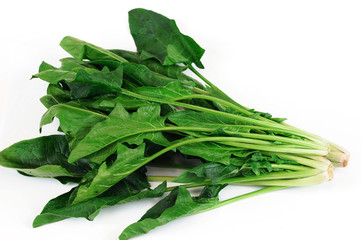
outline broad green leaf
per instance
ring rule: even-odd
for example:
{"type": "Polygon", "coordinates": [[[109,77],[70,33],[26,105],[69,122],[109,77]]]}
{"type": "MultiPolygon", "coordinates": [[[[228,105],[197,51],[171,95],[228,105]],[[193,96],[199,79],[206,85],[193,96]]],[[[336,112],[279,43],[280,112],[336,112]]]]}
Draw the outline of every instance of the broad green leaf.
{"type": "Polygon", "coordinates": [[[176,188],[167,196],[150,209],[139,221],[130,225],[123,231],[119,237],[119,240],[127,240],[133,237],[144,234],[157,227],[168,223],[181,217],[195,214],[214,209],[220,204],[217,196],[219,192],[224,186],[215,186],[207,187],[201,195],[197,198],[193,198],[190,194],[184,187],[181,186],[176,188]]]}
{"type": "Polygon", "coordinates": [[[65,90],[58,84],[49,84],[49,85],[47,89],[47,95],[49,95],[55,98],[57,102],[62,103],[67,102],[71,100],[70,96],[70,92],[66,90],[65,90]]]}
{"type": "Polygon", "coordinates": [[[39,67],[39,72],[40,72],[48,70],[55,69],[57,68],[43,61],[39,67]]]}
{"type": "Polygon", "coordinates": [[[182,34],[179,30],[174,20],[169,19],[162,15],[149,10],[137,8],[139,9],[134,9],[129,12],[129,27],[134,40],[137,47],[137,51],[140,52],[142,59],[152,58],[153,57],[159,60],[164,65],[171,65],[179,63],[189,64],[194,63],[200,68],[204,68],[200,60],[203,55],[205,50],[198,45],[193,39],[188,36],[182,34]]]}
{"type": "Polygon", "coordinates": [[[141,64],[131,63],[122,63],[124,73],[127,78],[133,82],[138,84],[141,86],[151,86],[155,87],[160,86],[165,86],[169,83],[173,81],[179,81],[176,79],[170,78],[156,73],[151,71],[149,68],[141,64]]]}
{"type": "Polygon", "coordinates": [[[120,143],[117,147],[117,158],[109,167],[107,162],[104,162],[99,168],[97,172],[91,181],[84,184],[79,185],[74,202],[75,203],[85,201],[89,199],[93,198],[101,194],[121,180],[139,168],[143,165],[144,159],[145,144],[143,144],[137,148],[131,149],[120,143]]]}
{"type": "Polygon", "coordinates": [[[87,162],[82,160],[74,164],[69,164],[67,160],[70,151],[64,135],[51,135],[50,136],[46,136],[23,141],[16,143],[0,152],[0,165],[4,167],[13,168],[32,176],[43,177],[56,177],[63,176],[82,177],[90,168],[87,162]]]}
{"type": "Polygon", "coordinates": [[[121,66],[111,72],[95,72],[90,74],[83,69],[79,69],[74,79],[66,83],[70,89],[72,99],[86,98],[110,93],[116,93],[121,91],[121,87],[123,82],[123,69],[121,66]]]}
{"type": "Polygon", "coordinates": [[[102,209],[107,207],[124,204],[129,202],[138,201],[142,199],[161,197],[166,190],[166,183],[164,182],[153,190],[141,188],[137,187],[133,182],[125,179],[111,189],[99,197],[75,204],[70,204],[69,198],[75,189],[73,189],[69,192],[50,200],[41,213],[35,219],[33,223],[33,227],[39,227],[46,224],[52,223],[73,217],[76,218],[85,218],[91,221],[97,216],[102,209]]]}
{"type": "Polygon", "coordinates": [[[34,75],[33,74],[33,78],[39,78],[51,84],[56,84],[63,80],[67,81],[71,81],[75,78],[76,74],[77,73],[72,71],[68,71],[57,69],[50,69],[38,73],[34,75]]]}
{"type": "Polygon", "coordinates": [[[183,183],[199,182],[203,182],[207,180],[211,180],[213,182],[211,183],[216,183],[224,179],[233,177],[238,175],[239,169],[239,168],[235,166],[231,165],[225,165],[217,163],[205,163],[201,165],[187,171],[183,173],[174,180],[174,182],[183,183]]]}
{"type": "Polygon", "coordinates": [[[42,97],[41,96],[40,100],[43,105],[48,109],[51,107],[60,103],[56,98],[51,95],[46,95],[42,97]]]}
{"type": "Polygon", "coordinates": [[[172,122],[179,126],[202,127],[216,128],[221,128],[225,130],[237,132],[248,132],[251,130],[245,126],[243,122],[211,114],[202,112],[188,111],[178,111],[168,115],[168,119],[172,122]]]}
{"type": "Polygon", "coordinates": [[[151,87],[145,86],[137,88],[135,91],[140,94],[147,96],[163,99],[171,99],[184,96],[191,95],[195,84],[191,83],[185,84],[181,82],[177,81],[174,81],[169,83],[165,86],[151,87]]]}
{"type": "Polygon", "coordinates": [[[117,50],[108,50],[122,57],[128,61],[134,63],[142,64],[146,66],[151,70],[160,74],[173,78],[181,80],[187,80],[187,79],[183,73],[187,68],[188,67],[176,65],[163,66],[157,60],[151,59],[142,60],[139,53],[124,50],[120,50],[116,49],[117,50]]]}
{"type": "Polygon", "coordinates": [[[107,116],[84,108],[76,103],[68,102],[70,103],[59,104],[52,106],[48,110],[42,117],[40,125],[40,129],[43,126],[52,122],[54,117],[58,118],[60,122],[60,127],[67,136],[72,149],[81,139],[83,139],[93,126],[97,123],[106,119],[107,116]]]}
{"type": "Polygon", "coordinates": [[[128,110],[133,109],[137,109],[140,107],[149,105],[150,103],[147,101],[139,99],[129,96],[121,94],[119,94],[119,95],[115,97],[105,96],[99,96],[95,98],[91,98],[83,99],[79,100],[79,103],[84,106],[88,108],[94,109],[102,111],[110,112],[114,109],[117,104],[121,105],[126,109],[128,110]]]}
{"type": "Polygon", "coordinates": [[[67,36],[62,39],[62,40],[60,44],[61,47],[71,55],[75,58],[79,60],[87,59],[92,60],[97,60],[106,59],[113,60],[121,62],[126,62],[126,60],[119,56],[109,51],[102,48],[86,42],[73,37],[67,36]]]}
{"type": "Polygon", "coordinates": [[[159,135],[156,131],[161,128],[165,127],[164,122],[165,118],[160,116],[160,105],[156,104],[151,104],[151,105],[140,107],[137,112],[130,114],[121,105],[117,105],[105,121],[96,124],[88,134],[76,147],[71,153],[69,158],[69,162],[74,162],[81,158],[96,152],[122,139],[131,144],[137,143],[145,138],[153,138],[156,134],[159,135]]]}
{"type": "Polygon", "coordinates": [[[240,151],[239,149],[231,147],[226,146],[218,143],[210,142],[198,142],[200,143],[187,144],[177,148],[181,153],[188,155],[196,156],[204,159],[208,161],[213,162],[221,163],[226,165],[230,165],[232,159],[231,158],[233,155],[240,151]]]}
{"type": "Polygon", "coordinates": [[[95,67],[88,63],[77,59],[75,58],[64,58],[59,61],[61,61],[61,65],[60,69],[62,70],[69,71],[75,71],[75,73],[77,69],[82,69],[86,68],[90,69],[94,68],[93,69],[97,70],[95,67]]]}

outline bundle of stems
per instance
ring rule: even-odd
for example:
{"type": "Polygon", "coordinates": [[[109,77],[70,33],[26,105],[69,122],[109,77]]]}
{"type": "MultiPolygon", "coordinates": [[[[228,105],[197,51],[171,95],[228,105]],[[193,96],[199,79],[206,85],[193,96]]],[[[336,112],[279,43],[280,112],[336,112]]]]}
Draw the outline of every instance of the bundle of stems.
{"type": "Polygon", "coordinates": [[[161,197],[167,192],[171,192],[152,208],[137,222],[126,228],[120,236],[121,240],[129,239],[180,217],[210,210],[248,197],[289,187],[316,184],[332,180],[334,167],[346,167],[350,155],[345,149],[318,136],[285,123],[283,118],[274,118],[271,114],[254,110],[237,103],[207,79],[194,67],[203,68],[200,59],[205,51],[193,40],[179,31],[174,21],[154,12],[143,9],[135,9],[129,12],[130,30],[137,46],[137,52],[121,50],[107,50],[73,37],[65,37],[59,45],[73,57],[61,59],[61,67],[56,67],[44,62],[40,65],[39,72],[33,76],[49,83],[46,95],[40,99],[47,110],[41,120],[40,128],[58,118],[60,134],[40,137],[19,142],[0,152],[0,165],[17,169],[22,175],[55,178],[64,183],[78,183],[69,192],[51,200],[33,222],[35,227],[73,217],[84,217],[92,221],[102,208],[145,198],[161,197]],[[262,189],[223,201],[218,201],[218,194],[227,184],[263,186],[262,189]],[[160,176],[146,171],[152,167],[183,169],[179,176],[171,176],[166,169],[160,176]],[[200,194],[192,197],[187,188],[203,187],[200,194]],[[150,182],[164,182],[154,189],[150,188],[150,182]],[[184,74],[188,68],[194,77],[184,74]],[[174,182],[173,186],[166,186],[166,182],[174,182]]]}

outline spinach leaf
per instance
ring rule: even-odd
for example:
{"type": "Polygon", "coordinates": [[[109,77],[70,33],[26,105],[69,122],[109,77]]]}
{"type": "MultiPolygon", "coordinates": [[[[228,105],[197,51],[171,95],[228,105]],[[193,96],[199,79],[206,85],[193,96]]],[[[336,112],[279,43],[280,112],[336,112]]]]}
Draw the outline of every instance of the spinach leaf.
{"type": "Polygon", "coordinates": [[[63,135],[49,135],[51,136],[46,136],[23,141],[16,143],[0,152],[0,165],[9,168],[14,168],[28,175],[40,177],[57,177],[61,176],[74,177],[81,177],[90,170],[90,167],[84,159],[73,164],[69,164],[67,160],[70,152],[68,145],[68,143],[63,135]]]}
{"type": "Polygon", "coordinates": [[[151,86],[155,87],[160,86],[164,86],[173,81],[179,81],[176,79],[170,78],[156,73],[151,71],[149,68],[143,65],[134,63],[122,63],[124,73],[127,78],[128,79],[135,83],[139,84],[141,86],[151,86]]]}
{"type": "Polygon", "coordinates": [[[74,148],[80,140],[84,138],[90,130],[95,124],[104,120],[108,117],[107,116],[84,108],[80,105],[73,102],[68,102],[70,103],[59,104],[52,106],[48,110],[42,117],[40,125],[40,130],[42,126],[43,126],[52,122],[55,116],[59,119],[60,123],[60,127],[65,134],[68,138],[69,142],[71,148],[74,148]]]}
{"type": "Polygon", "coordinates": [[[137,148],[131,149],[124,145],[120,143],[117,148],[117,158],[109,167],[107,162],[105,162],[100,166],[95,175],[90,181],[80,185],[77,190],[76,197],[74,200],[74,203],[85,201],[89,199],[93,198],[101,194],[111,187],[134,171],[142,166],[142,159],[144,159],[145,144],[143,144],[137,148]]]}
{"type": "Polygon", "coordinates": [[[174,98],[190,95],[192,94],[192,89],[194,88],[194,84],[193,83],[189,83],[185,84],[181,82],[177,81],[172,81],[174,82],[170,82],[165,86],[152,87],[146,86],[140,87],[134,90],[138,93],[147,96],[164,99],[168,99],[170,100],[174,98]]]}
{"type": "MultiPolygon", "coordinates": [[[[43,225],[63,220],[71,217],[78,218],[85,218],[91,221],[97,216],[102,209],[111,206],[119,205],[134,201],[136,201],[147,198],[152,198],[161,197],[164,193],[166,189],[166,183],[164,182],[153,190],[147,189],[141,192],[144,188],[140,188],[131,181],[129,179],[133,177],[131,175],[126,179],[125,179],[111,189],[110,189],[103,195],[93,199],[75,204],[70,204],[69,198],[75,189],[72,190],[49,201],[40,214],[35,219],[33,223],[33,227],[39,227],[43,225]]],[[[138,175],[132,178],[138,179],[138,175]]]]}
{"type": "Polygon", "coordinates": [[[224,185],[220,186],[214,186],[206,187],[198,198],[191,197],[190,193],[182,186],[176,188],[167,196],[160,201],[154,206],[137,222],[130,225],[123,231],[119,237],[119,240],[126,240],[136,236],[144,234],[157,227],[165,224],[181,217],[196,214],[216,208],[220,202],[217,197],[220,190],[226,186],[224,185]]]}
{"type": "Polygon", "coordinates": [[[124,58],[125,59],[130,62],[144,65],[154,72],[173,78],[181,80],[187,80],[187,79],[186,75],[182,73],[188,68],[184,66],[174,65],[163,66],[157,60],[153,59],[148,59],[142,60],[140,54],[136,52],[114,49],[116,50],[108,50],[124,58]]]}
{"type": "Polygon", "coordinates": [[[137,8],[130,11],[129,14],[129,27],[138,51],[141,55],[141,59],[156,58],[164,65],[171,65],[179,63],[183,63],[186,65],[194,63],[200,68],[204,68],[200,60],[203,55],[205,50],[198,45],[191,37],[182,34],[179,30],[174,20],[169,19],[162,15],[146,9],[137,8]]]}
{"type": "MultiPolygon", "coordinates": [[[[200,143],[196,143],[184,145],[177,148],[181,153],[188,155],[196,156],[204,159],[208,161],[213,162],[221,163],[226,165],[230,165],[232,159],[231,157],[235,154],[237,154],[240,150],[236,148],[232,147],[229,147],[218,143],[212,142],[198,142],[200,143]]],[[[183,138],[182,141],[184,140],[183,138]]]]}
{"type": "Polygon", "coordinates": [[[201,127],[220,128],[224,130],[232,131],[237,132],[248,132],[251,130],[246,127],[242,121],[235,120],[224,117],[202,112],[188,111],[178,111],[168,115],[168,119],[172,122],[179,126],[201,127]]]}
{"type": "Polygon", "coordinates": [[[62,40],[60,44],[61,47],[76,59],[81,60],[85,59],[94,60],[106,59],[113,60],[121,62],[126,62],[126,60],[119,56],[109,51],[102,48],[86,42],[73,37],[67,36],[62,39],[62,40]]]}
{"type": "Polygon", "coordinates": [[[95,72],[90,74],[86,72],[86,71],[82,69],[78,70],[78,71],[74,79],[70,81],[67,81],[67,85],[69,86],[72,99],[86,98],[110,93],[115,92],[120,92],[121,90],[123,75],[123,69],[121,66],[113,71],[109,72],[95,72]]]}
{"type": "Polygon", "coordinates": [[[203,182],[207,180],[211,180],[213,184],[218,182],[221,180],[237,176],[240,170],[238,167],[231,165],[227,165],[216,163],[205,163],[201,165],[187,171],[178,176],[173,182],[184,183],[199,182],[203,182]]]}
{"type": "Polygon", "coordinates": [[[149,105],[149,102],[144,100],[139,99],[129,96],[121,94],[118,94],[120,95],[114,96],[103,95],[95,98],[79,99],[78,102],[83,106],[101,111],[110,112],[114,109],[117,104],[122,105],[125,109],[129,110],[133,109],[137,109],[140,107],[149,105]]]}
{"type": "Polygon", "coordinates": [[[104,148],[105,147],[122,139],[131,144],[140,144],[144,138],[151,139],[160,138],[156,130],[165,127],[164,120],[165,122],[165,117],[160,117],[160,105],[156,104],[150,104],[150,105],[139,108],[137,112],[130,114],[121,105],[117,105],[105,121],[99,123],[94,126],[84,139],[80,141],[78,145],[74,148],[69,157],[69,162],[74,162],[83,157],[87,156],[104,148]]]}

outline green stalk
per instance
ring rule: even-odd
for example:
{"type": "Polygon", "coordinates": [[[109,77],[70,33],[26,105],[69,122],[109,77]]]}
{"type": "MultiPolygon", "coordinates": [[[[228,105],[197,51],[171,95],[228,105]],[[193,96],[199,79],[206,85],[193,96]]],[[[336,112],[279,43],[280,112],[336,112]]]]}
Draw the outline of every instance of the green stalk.
{"type": "MultiPolygon", "coordinates": [[[[190,70],[206,83],[214,89],[214,90],[222,95],[231,101],[230,103],[232,104],[233,103],[246,110],[248,110],[250,109],[246,107],[239,104],[218,88],[214,85],[207,79],[194,68],[192,66],[188,66],[190,70]]],[[[322,143],[326,144],[329,142],[324,139],[320,137],[319,136],[305,131],[298,128],[292,126],[283,122],[280,124],[282,125],[290,127],[291,127],[299,133],[304,135],[311,140],[316,140],[322,143]]],[[[261,117],[259,118],[265,121],[272,122],[274,121],[261,117]]]]}
{"type": "MultiPolygon", "coordinates": [[[[267,193],[282,189],[287,188],[283,186],[274,186],[272,187],[267,187],[248,193],[232,198],[222,201],[214,207],[212,209],[214,209],[218,207],[224,206],[231,203],[251,197],[253,197],[258,195],[267,193]]],[[[209,210],[211,210],[210,209],[206,209],[209,210]]]]}
{"type": "Polygon", "coordinates": [[[330,177],[325,171],[314,176],[298,179],[275,180],[255,181],[240,182],[234,183],[232,184],[241,185],[248,185],[267,186],[285,186],[289,187],[292,186],[303,186],[319,184],[330,180],[330,177]]]}
{"type": "Polygon", "coordinates": [[[250,116],[254,113],[252,113],[247,110],[229,102],[222,99],[221,99],[208,95],[192,94],[194,95],[182,96],[184,97],[173,98],[172,101],[177,101],[189,99],[193,99],[195,98],[209,100],[215,102],[217,102],[223,105],[240,112],[248,116],[250,116]]]}
{"type": "Polygon", "coordinates": [[[122,93],[126,95],[145,100],[155,102],[177,106],[198,111],[212,114],[218,116],[220,116],[235,120],[242,121],[249,124],[254,124],[256,125],[270,128],[275,131],[279,130],[283,130],[288,133],[290,133],[307,138],[320,142],[322,141],[316,139],[306,132],[280,124],[272,122],[267,122],[242,116],[224,112],[206,108],[194,105],[166,100],[150,97],[135,93],[125,89],[122,89],[122,93]]]}
{"type": "Polygon", "coordinates": [[[330,161],[324,161],[314,160],[306,157],[296,156],[291,154],[275,153],[269,153],[265,152],[264,154],[270,156],[274,154],[281,158],[286,159],[293,160],[300,164],[318,169],[324,171],[332,171],[332,163],[331,165],[330,161]]]}
{"type": "MultiPolygon", "coordinates": [[[[264,174],[257,176],[236,177],[222,180],[215,184],[225,184],[248,185],[270,185],[275,186],[279,183],[279,186],[301,186],[304,184],[314,181],[318,183],[319,179],[324,179],[323,181],[329,180],[329,175],[324,172],[317,169],[310,169],[290,172],[273,172],[264,174]],[[316,178],[310,178],[314,176],[316,178]]],[[[177,177],[161,176],[148,176],[148,181],[169,181],[173,182],[177,177]]],[[[210,179],[200,183],[195,183],[185,184],[181,185],[186,188],[192,188],[204,186],[213,184],[210,179]]],[[[172,187],[169,187],[170,190],[174,189],[176,186],[172,187]]]]}

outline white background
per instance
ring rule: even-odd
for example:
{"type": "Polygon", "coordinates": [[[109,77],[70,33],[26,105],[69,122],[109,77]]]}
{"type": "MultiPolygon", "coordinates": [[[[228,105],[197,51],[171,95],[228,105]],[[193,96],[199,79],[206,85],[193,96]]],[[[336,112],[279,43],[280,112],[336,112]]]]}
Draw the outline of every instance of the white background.
{"type": "MultiPolygon", "coordinates": [[[[68,56],[58,45],[63,36],[70,35],[106,48],[135,49],[128,27],[127,12],[133,8],[140,7],[151,9],[176,20],[182,32],[194,38],[206,51],[202,61],[206,68],[201,72],[228,94],[244,105],[269,112],[278,117],[287,117],[289,123],[322,136],[348,149],[351,153],[350,165],[344,169],[336,169],[333,181],[315,186],[288,189],[245,200],[208,212],[180,219],[138,238],[143,240],[180,239],[281,239],[360,239],[361,191],[360,173],[361,159],[360,126],[361,122],[360,95],[361,65],[361,1],[199,1],[195,0],[169,1],[32,1],[2,1],[0,8],[1,33],[0,38],[0,150],[18,141],[39,136],[38,129],[40,118],[45,109],[38,100],[46,92],[46,84],[36,79],[29,81],[30,76],[35,73],[42,60],[58,66],[58,59],[68,56]]],[[[93,223],[83,219],[72,219],[34,229],[30,228],[32,221],[48,200],[71,188],[53,180],[22,177],[11,169],[0,168],[0,239],[56,240],[65,239],[108,240],[115,239],[127,225],[138,220],[155,201],[147,200],[103,210],[93,223]]],[[[229,187],[220,194],[222,199],[244,192],[248,188],[238,187],[229,187]]],[[[56,125],[45,128],[45,134],[55,133],[56,125]]]]}

